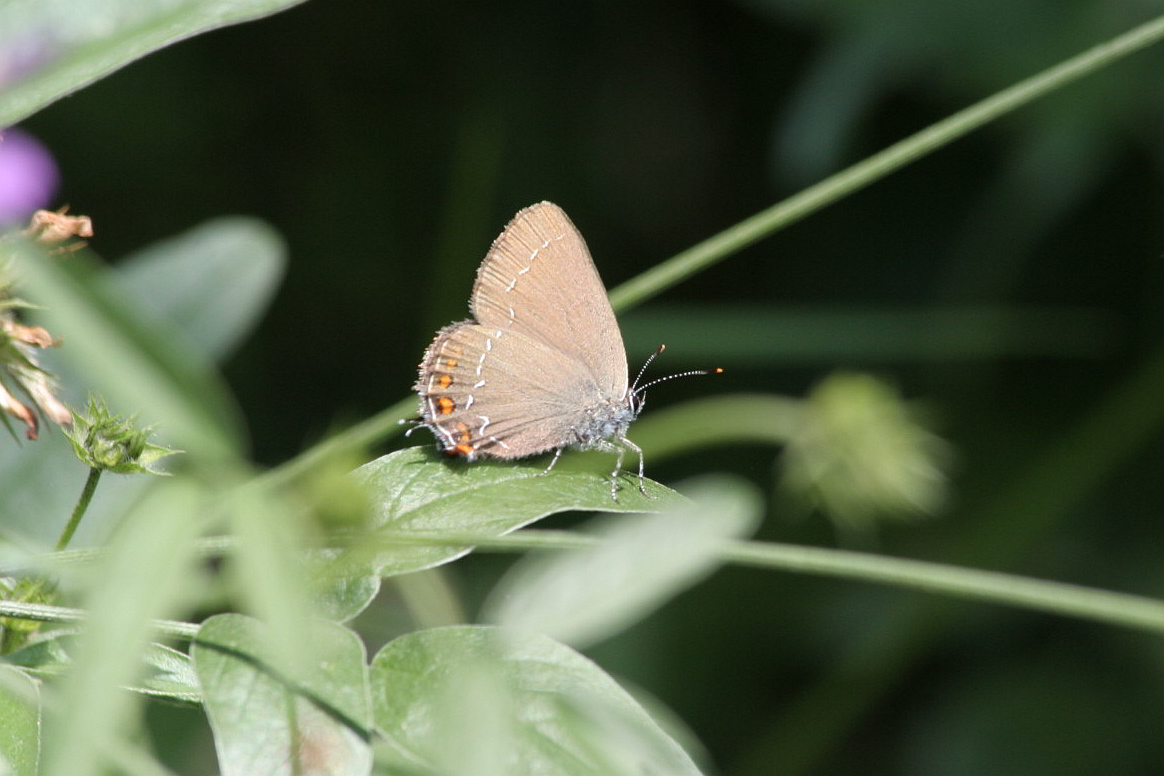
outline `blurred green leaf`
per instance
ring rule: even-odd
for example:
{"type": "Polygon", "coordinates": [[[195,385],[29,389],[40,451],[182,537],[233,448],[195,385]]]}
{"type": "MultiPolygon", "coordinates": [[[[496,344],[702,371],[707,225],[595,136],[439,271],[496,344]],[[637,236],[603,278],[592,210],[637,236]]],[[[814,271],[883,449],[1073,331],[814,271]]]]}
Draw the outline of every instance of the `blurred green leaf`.
{"type": "Polygon", "coordinates": [[[230,528],[237,541],[227,567],[241,606],[261,619],[276,635],[272,642],[281,666],[303,668],[312,659],[299,633],[302,623],[313,619],[307,562],[303,554],[303,514],[299,504],[292,499],[242,486],[233,491],[230,501],[230,528]]]}
{"type": "Polygon", "coordinates": [[[147,646],[143,656],[144,672],[127,688],[140,693],[157,698],[193,702],[199,702],[201,698],[201,691],[189,656],[162,644],[151,643],[147,646]]]}
{"type": "Polygon", "coordinates": [[[694,501],[655,515],[608,516],[596,519],[582,529],[600,540],[598,545],[574,551],[531,555],[518,562],[494,590],[486,607],[489,619],[504,627],[540,632],[580,649],[610,636],[638,620],[670,598],[711,573],[720,564],[719,553],[727,540],[749,536],[757,525],[764,504],[756,488],[747,481],[736,478],[710,476],[688,484],[682,492],[694,501]]]}
{"type": "MultiPolygon", "coordinates": [[[[133,679],[126,689],[146,695],[178,701],[195,702],[200,701],[201,693],[189,657],[163,644],[149,643],[142,656],[143,673],[133,679]]],[[[34,642],[4,657],[8,663],[21,667],[38,676],[53,676],[67,673],[75,663],[77,632],[72,630],[58,630],[44,634],[34,642]]]]}
{"type": "Polygon", "coordinates": [[[208,360],[219,359],[228,354],[253,330],[272,299],[285,272],[286,250],[280,235],[261,220],[241,217],[226,217],[208,221],[182,234],[155,243],[122,259],[106,277],[127,298],[140,302],[139,308],[143,313],[172,324],[175,332],[191,348],[208,360]]]}
{"type": "Polygon", "coordinates": [[[3,675],[0,679],[0,773],[15,776],[37,776],[41,738],[41,716],[39,704],[39,684],[24,672],[14,667],[0,666],[3,675]]]}
{"type": "Polygon", "coordinates": [[[449,562],[468,553],[472,547],[436,544],[442,536],[501,536],[554,513],[572,510],[621,512],[656,512],[685,502],[682,496],[648,479],[644,481],[649,498],[638,491],[636,476],[623,473],[617,501],[611,500],[608,476],[568,470],[564,464],[545,475],[545,463],[447,460],[433,449],[416,447],[398,451],[361,466],[354,474],[365,484],[373,503],[373,525],[377,528],[374,565],[383,576],[416,571],[449,562]]]}
{"type": "Polygon", "coordinates": [[[328,550],[311,556],[308,560],[310,579],[311,598],[320,616],[336,622],[346,622],[361,613],[373,601],[380,589],[380,576],[368,570],[367,564],[354,565],[348,562],[341,551],[328,550]]]}
{"type": "Polygon", "coordinates": [[[145,422],[160,424],[159,436],[189,453],[194,461],[220,461],[237,450],[241,424],[227,392],[209,364],[193,355],[171,336],[167,336],[135,313],[135,303],[99,288],[87,256],[74,254],[63,260],[27,243],[11,243],[20,247],[14,253],[18,275],[29,296],[46,308],[43,313],[47,328],[67,343],[68,354],[116,410],[140,412],[145,422]]]}
{"type": "Polygon", "coordinates": [[[361,640],[347,628],[314,621],[304,622],[300,636],[312,657],[312,671],[287,677],[272,669],[271,631],[254,619],[228,613],[208,619],[192,646],[192,655],[201,685],[223,776],[291,776],[295,774],[325,773],[337,776],[358,776],[369,773],[371,761],[367,740],[371,717],[365,652],[361,640]],[[292,750],[298,754],[297,762],[292,763],[292,750]]]}
{"type": "Polygon", "coordinates": [[[0,81],[0,128],[15,124],[51,103],[160,48],[205,31],[269,15],[302,2],[296,0],[75,0],[65,3],[8,1],[0,3],[0,76],[6,76],[7,83],[0,81]]]}
{"type": "MultiPolygon", "coordinates": [[[[194,352],[219,358],[235,343],[244,338],[268,307],[270,287],[281,276],[284,263],[281,245],[265,225],[245,219],[224,219],[205,223],[186,233],[143,249],[117,265],[98,274],[97,284],[133,301],[150,319],[149,328],[160,329],[189,345],[194,352]],[[229,293],[199,280],[203,274],[231,287],[229,293]]],[[[45,434],[33,445],[0,445],[0,490],[5,496],[7,530],[20,530],[47,541],[56,535],[79,495],[85,476],[66,440],[60,434],[45,434]],[[46,515],[61,515],[61,525],[45,519],[46,515]]],[[[82,536],[104,529],[111,515],[120,514],[135,494],[148,484],[142,478],[105,478],[80,530],[82,536]]],[[[88,389],[69,357],[69,345],[45,353],[45,362],[50,371],[61,375],[64,393],[75,406],[84,402],[88,389]]]]}
{"type": "Polygon", "coordinates": [[[131,712],[133,699],[120,688],[132,685],[141,672],[141,659],[149,639],[152,620],[174,614],[184,596],[194,567],[196,538],[206,500],[203,491],[187,480],[175,478],[162,481],[133,508],[94,568],[86,603],[89,615],[75,648],[76,661],[60,683],[61,703],[53,706],[54,745],[46,749],[46,775],[51,776],[87,776],[102,772],[100,754],[112,739],[123,734],[123,724],[131,712]]]}
{"type": "MultiPolygon", "coordinates": [[[[352,552],[352,545],[359,546],[370,521],[371,505],[364,488],[350,473],[368,457],[353,455],[317,458],[315,465],[303,469],[304,476],[295,482],[292,491],[312,518],[308,527],[316,534],[310,541],[316,549],[307,551],[305,559],[309,581],[310,595],[319,615],[333,621],[341,622],[349,620],[364,610],[380,590],[380,578],[361,551],[352,552]]],[[[260,474],[259,481],[263,486],[281,490],[271,478],[260,474]]]]}
{"type": "MultiPolygon", "coordinates": [[[[448,775],[471,773],[475,776],[504,776],[525,770],[514,763],[522,748],[518,742],[512,693],[496,663],[478,655],[461,655],[450,660],[429,686],[429,705],[414,718],[424,730],[420,734],[421,757],[426,761],[420,773],[448,775]],[[441,741],[456,742],[456,746],[440,745],[441,741]]],[[[416,754],[399,748],[395,725],[400,721],[393,718],[393,728],[384,732],[387,740],[381,740],[376,750],[378,767],[390,773],[417,771],[416,754]]]]}
{"type": "Polygon", "coordinates": [[[627,692],[590,660],[547,637],[478,626],[455,626],[416,632],[391,641],[374,658],[371,669],[374,717],[387,742],[380,751],[385,762],[396,761],[401,772],[460,776],[466,771],[450,772],[449,765],[458,761],[444,750],[467,739],[470,751],[488,751],[489,736],[505,735],[499,746],[504,770],[498,771],[494,759],[490,773],[574,776],[581,775],[699,774],[697,766],[627,692]],[[449,738],[455,730],[460,738],[449,738]]]}

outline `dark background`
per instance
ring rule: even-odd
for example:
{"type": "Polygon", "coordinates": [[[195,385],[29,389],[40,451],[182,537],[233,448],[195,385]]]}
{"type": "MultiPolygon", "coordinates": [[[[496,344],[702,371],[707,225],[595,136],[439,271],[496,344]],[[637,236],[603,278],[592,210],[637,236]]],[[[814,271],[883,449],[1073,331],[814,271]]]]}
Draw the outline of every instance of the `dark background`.
{"type": "MultiPolygon", "coordinates": [[[[583,231],[608,287],[952,112],[1162,12],[1161,3],[1129,0],[982,0],[970,3],[743,0],[739,2],[397,3],[316,0],[269,19],[204,35],[162,51],[43,111],[24,125],[53,148],[65,176],[60,199],[96,223],[95,249],[109,261],[217,215],[241,213],[261,216],[286,236],[291,260],[285,284],[257,333],[223,368],[249,421],[256,461],[273,466],[335,428],[371,414],[408,393],[421,352],[438,326],[464,316],[473,273],[490,241],[517,209],[544,198],[561,204],[583,231]]],[[[734,359],[718,382],[684,381],[652,394],[653,407],[712,392],[760,391],[798,395],[837,366],[870,369],[924,402],[957,452],[952,507],[938,520],[881,526],[870,548],[1159,596],[1163,498],[1160,394],[1149,386],[1125,427],[1095,414],[1160,359],[1164,234],[1164,52],[1150,49],[1019,111],[670,290],[657,303],[687,303],[697,311],[927,309],[966,304],[1055,308],[1087,314],[1086,339],[944,359],[880,358],[855,352],[836,363],[771,354],[761,322],[733,339],[755,343],[755,359],[734,359]]],[[[608,669],[660,697],[690,725],[721,773],[1132,774],[1164,771],[1161,642],[1111,627],[828,580],[728,568],[592,654],[608,669]]],[[[665,482],[699,471],[733,470],[770,489],[778,450],[750,445],[649,465],[649,474],[665,482]]],[[[822,517],[793,522],[774,507],[760,536],[772,540],[835,545],[837,535],[822,517]]],[[[472,605],[505,560],[490,557],[454,566],[454,581],[472,605]]],[[[699,367],[684,351],[708,352],[687,325],[689,343],[670,341],[665,371],[699,367]]]]}

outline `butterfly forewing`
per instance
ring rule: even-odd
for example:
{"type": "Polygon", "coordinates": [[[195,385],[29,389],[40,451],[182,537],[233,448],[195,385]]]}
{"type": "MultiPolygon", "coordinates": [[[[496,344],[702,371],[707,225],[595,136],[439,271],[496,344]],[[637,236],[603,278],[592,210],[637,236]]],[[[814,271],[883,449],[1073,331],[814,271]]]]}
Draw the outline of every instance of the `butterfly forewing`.
{"type": "MultiPolygon", "coordinates": [[[[520,211],[493,244],[478,273],[471,300],[471,309],[479,324],[490,332],[513,332],[543,343],[556,357],[574,360],[590,377],[607,400],[618,401],[626,396],[628,381],[625,348],[604,287],[583,238],[566,214],[553,203],[543,202],[520,211]]],[[[515,364],[523,373],[536,376],[548,373],[550,364],[533,361],[544,356],[524,349],[516,357],[529,363],[515,364]]]]}

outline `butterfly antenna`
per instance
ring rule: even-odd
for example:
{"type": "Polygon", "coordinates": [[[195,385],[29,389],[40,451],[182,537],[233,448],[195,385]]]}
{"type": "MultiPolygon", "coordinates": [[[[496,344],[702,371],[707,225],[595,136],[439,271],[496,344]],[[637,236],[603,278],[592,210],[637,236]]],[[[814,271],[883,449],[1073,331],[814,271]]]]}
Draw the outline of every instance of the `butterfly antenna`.
{"type": "Polygon", "coordinates": [[[666,344],[661,344],[654,353],[651,354],[642,366],[631,387],[631,393],[637,393],[641,390],[637,387],[647,369],[656,358],[664,352],[666,348],[666,344]]]}
{"type": "Polygon", "coordinates": [[[663,353],[667,346],[661,345],[647,360],[640,371],[631,389],[632,394],[637,395],[643,394],[645,390],[657,384],[681,377],[700,375],[718,374],[723,373],[724,369],[719,367],[708,370],[692,370],[660,377],[640,386],[639,383],[643,375],[654,359],[663,353]]]}

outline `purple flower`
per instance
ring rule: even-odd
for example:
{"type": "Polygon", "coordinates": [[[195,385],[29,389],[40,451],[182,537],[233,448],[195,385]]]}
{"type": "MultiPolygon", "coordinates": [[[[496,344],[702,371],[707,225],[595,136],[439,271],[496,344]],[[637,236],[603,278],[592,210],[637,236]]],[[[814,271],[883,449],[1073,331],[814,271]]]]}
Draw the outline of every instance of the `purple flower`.
{"type": "Polygon", "coordinates": [[[38,141],[30,135],[17,129],[0,130],[0,227],[11,226],[25,222],[37,210],[48,206],[56,192],[59,181],[59,174],[56,164],[48,150],[38,141]]]}

